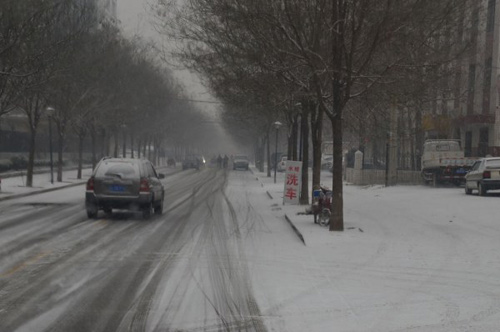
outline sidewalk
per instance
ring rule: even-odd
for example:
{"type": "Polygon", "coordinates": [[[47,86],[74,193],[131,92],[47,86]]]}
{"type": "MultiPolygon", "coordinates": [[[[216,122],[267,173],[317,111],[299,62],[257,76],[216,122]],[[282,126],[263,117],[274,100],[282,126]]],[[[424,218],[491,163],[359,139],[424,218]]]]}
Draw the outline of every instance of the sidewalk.
{"type": "MultiPolygon", "coordinates": [[[[271,173],[271,177],[267,177],[267,171],[261,172],[253,166],[251,166],[251,170],[261,184],[269,198],[274,210],[279,209],[283,214],[286,221],[288,221],[300,240],[306,245],[312,241],[317,242],[319,237],[325,235],[329,232],[320,232],[326,229],[314,223],[314,219],[313,215],[306,215],[305,212],[309,205],[283,205],[284,184],[285,172],[277,172],[276,177],[276,185],[274,182],[274,172],[271,173]],[[324,235],[317,234],[319,233],[324,235]]],[[[324,170],[321,174],[321,184],[331,188],[332,177],[332,173],[324,170]]],[[[309,186],[311,186],[312,176],[312,172],[310,169],[309,186]]],[[[309,199],[311,202],[311,197],[309,199]]]]}
{"type": "Polygon", "coordinates": [[[0,175],[1,180],[0,201],[42,193],[60,189],[67,187],[82,185],[86,183],[92,172],[92,168],[87,168],[82,170],[82,179],[77,179],[77,169],[72,169],[63,171],[63,182],[56,182],[57,173],[54,173],[54,184],[51,183],[50,172],[34,174],[33,177],[33,187],[26,187],[26,173],[22,172],[15,174],[11,174],[6,178],[0,175]]]}

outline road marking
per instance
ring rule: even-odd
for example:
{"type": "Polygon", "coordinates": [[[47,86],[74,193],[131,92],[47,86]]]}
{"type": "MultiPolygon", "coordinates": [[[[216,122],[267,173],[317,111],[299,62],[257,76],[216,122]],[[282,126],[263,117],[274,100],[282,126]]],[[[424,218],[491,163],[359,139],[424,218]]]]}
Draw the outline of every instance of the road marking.
{"type": "Polygon", "coordinates": [[[34,263],[38,261],[44,257],[50,254],[50,251],[46,252],[43,252],[39,254],[34,257],[29,259],[22,263],[16,266],[15,266],[6,272],[0,275],[0,277],[7,277],[12,275],[15,273],[20,271],[25,268],[29,265],[34,263]]]}

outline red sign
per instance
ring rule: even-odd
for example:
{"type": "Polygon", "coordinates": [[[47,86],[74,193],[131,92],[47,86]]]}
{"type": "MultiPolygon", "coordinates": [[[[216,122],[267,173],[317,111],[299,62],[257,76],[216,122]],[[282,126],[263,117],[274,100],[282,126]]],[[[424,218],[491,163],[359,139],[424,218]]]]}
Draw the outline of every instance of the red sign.
{"type": "Polygon", "coordinates": [[[285,177],[284,188],[283,203],[298,204],[299,202],[299,197],[301,182],[301,178],[302,162],[294,161],[286,161],[286,168],[285,166],[286,172],[285,177]]]}

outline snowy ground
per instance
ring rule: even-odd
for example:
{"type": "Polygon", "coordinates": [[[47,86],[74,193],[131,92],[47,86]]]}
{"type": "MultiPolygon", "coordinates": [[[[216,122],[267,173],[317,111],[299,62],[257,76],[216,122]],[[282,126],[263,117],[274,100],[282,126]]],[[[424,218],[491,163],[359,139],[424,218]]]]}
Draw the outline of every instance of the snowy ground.
{"type": "Polygon", "coordinates": [[[67,186],[70,185],[76,185],[80,183],[84,183],[89,177],[91,173],[91,169],[84,169],[82,173],[82,179],[77,179],[77,170],[65,171],[63,173],[63,182],[57,182],[57,172],[54,172],[54,176],[53,183],[51,183],[51,178],[50,173],[37,174],[33,175],[33,187],[26,187],[26,176],[24,175],[14,177],[4,178],[0,175],[1,182],[0,193],[0,200],[6,197],[16,195],[25,195],[35,193],[41,190],[49,190],[67,186]]]}
{"type": "MultiPolygon", "coordinates": [[[[500,196],[493,193],[490,197],[465,196],[463,188],[433,188],[422,186],[399,186],[387,188],[381,186],[361,187],[345,185],[344,189],[345,231],[340,233],[329,231],[313,223],[312,216],[297,215],[305,207],[281,206],[283,174],[278,174],[278,185],[264,174],[255,173],[256,183],[251,203],[263,216],[270,231],[262,230],[262,238],[251,248],[253,283],[258,303],[267,327],[274,331],[498,331],[500,327],[500,259],[499,249],[500,221],[497,215],[500,196]],[[306,247],[291,231],[281,234],[276,230],[286,223],[282,217],[286,213],[304,236],[306,247]],[[264,193],[267,189],[275,199],[269,199],[264,193]]],[[[323,173],[323,184],[330,184],[331,174],[323,173]]]]}
{"type": "MultiPolygon", "coordinates": [[[[148,332],[163,318],[174,331],[219,330],[213,323],[222,314],[236,319],[257,331],[347,331],[500,331],[500,258],[499,249],[500,221],[496,214],[500,197],[498,192],[486,197],[465,195],[463,188],[433,188],[421,186],[399,186],[387,188],[381,186],[361,187],[344,185],[345,232],[332,232],[313,223],[312,216],[296,215],[306,207],[282,205],[283,174],[279,173],[277,182],[255,171],[229,171],[228,184],[222,202],[206,188],[209,198],[198,204],[190,224],[178,223],[173,217],[185,211],[174,208],[179,204],[171,197],[166,198],[172,212],[166,212],[162,223],[141,223],[117,219],[70,223],[67,231],[60,230],[61,236],[45,241],[70,240],[71,233],[102,235],[105,240],[94,245],[133,243],[137,246],[145,239],[154,245],[154,235],[163,236],[168,256],[158,255],[164,251],[153,247],[147,264],[161,263],[152,275],[158,274],[158,287],[153,295],[138,293],[153,306],[146,316],[148,332]],[[305,246],[284,219],[286,213],[304,236],[305,246]],[[161,266],[169,261],[170,256],[175,257],[167,273],[162,273],[161,266]],[[119,231],[130,226],[134,231],[129,238],[119,231]],[[170,245],[182,244],[177,254],[170,245]],[[223,223],[212,217],[221,215],[225,219],[223,223]],[[163,310],[171,302],[175,304],[163,310]]],[[[66,208],[74,218],[83,218],[82,187],[20,199],[14,207],[20,209],[20,203],[43,200],[78,202],[76,206],[66,208]]],[[[24,189],[21,178],[4,179],[1,197],[52,187],[46,173],[35,178],[35,189],[24,189]]],[[[184,178],[194,181],[209,173],[187,171],[166,178],[166,184],[171,196],[176,186],[186,185],[184,178]]],[[[83,262],[120,265],[121,256],[127,257],[129,251],[110,250],[106,257],[90,256],[83,262]],[[112,261],[116,254],[120,260],[112,261]]],[[[30,276],[28,267],[47,266],[39,264],[18,265],[20,276],[30,276]]],[[[143,261],[131,260],[123,270],[142,267],[143,261]]],[[[40,225],[64,226],[61,221],[39,220],[40,225]]],[[[65,173],[65,182],[76,182],[76,173],[65,173]]],[[[325,186],[331,184],[331,173],[322,174],[325,186]]],[[[6,222],[3,237],[10,238],[5,232],[13,226],[6,222]]],[[[66,273],[71,267],[63,267],[58,273],[66,273]]],[[[57,288],[51,278],[47,287],[57,288]]],[[[93,287],[86,290],[79,284],[88,297],[93,287]]],[[[225,330],[235,330],[229,324],[225,330]]],[[[135,253],[132,258],[143,257],[135,253]]],[[[188,182],[186,192],[191,192],[188,182]]],[[[29,323],[22,330],[29,330],[29,323]]]]}

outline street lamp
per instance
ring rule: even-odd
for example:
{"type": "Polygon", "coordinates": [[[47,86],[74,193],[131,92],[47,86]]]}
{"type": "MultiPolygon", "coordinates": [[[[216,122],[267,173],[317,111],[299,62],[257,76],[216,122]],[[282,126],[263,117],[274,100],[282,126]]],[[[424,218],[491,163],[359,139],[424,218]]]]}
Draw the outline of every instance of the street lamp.
{"type": "Polygon", "coordinates": [[[282,125],[282,123],[278,121],[277,121],[273,123],[276,130],[275,147],[275,151],[274,170],[274,183],[276,183],[277,167],[277,158],[278,140],[278,135],[279,129],[282,125]]]}
{"type": "Polygon", "coordinates": [[[49,143],[50,163],[50,172],[51,184],[55,183],[54,182],[53,169],[53,155],[52,136],[52,125],[51,125],[53,113],[54,113],[55,109],[51,107],[47,107],[46,111],[47,111],[48,118],[49,122],[49,143]]]}

